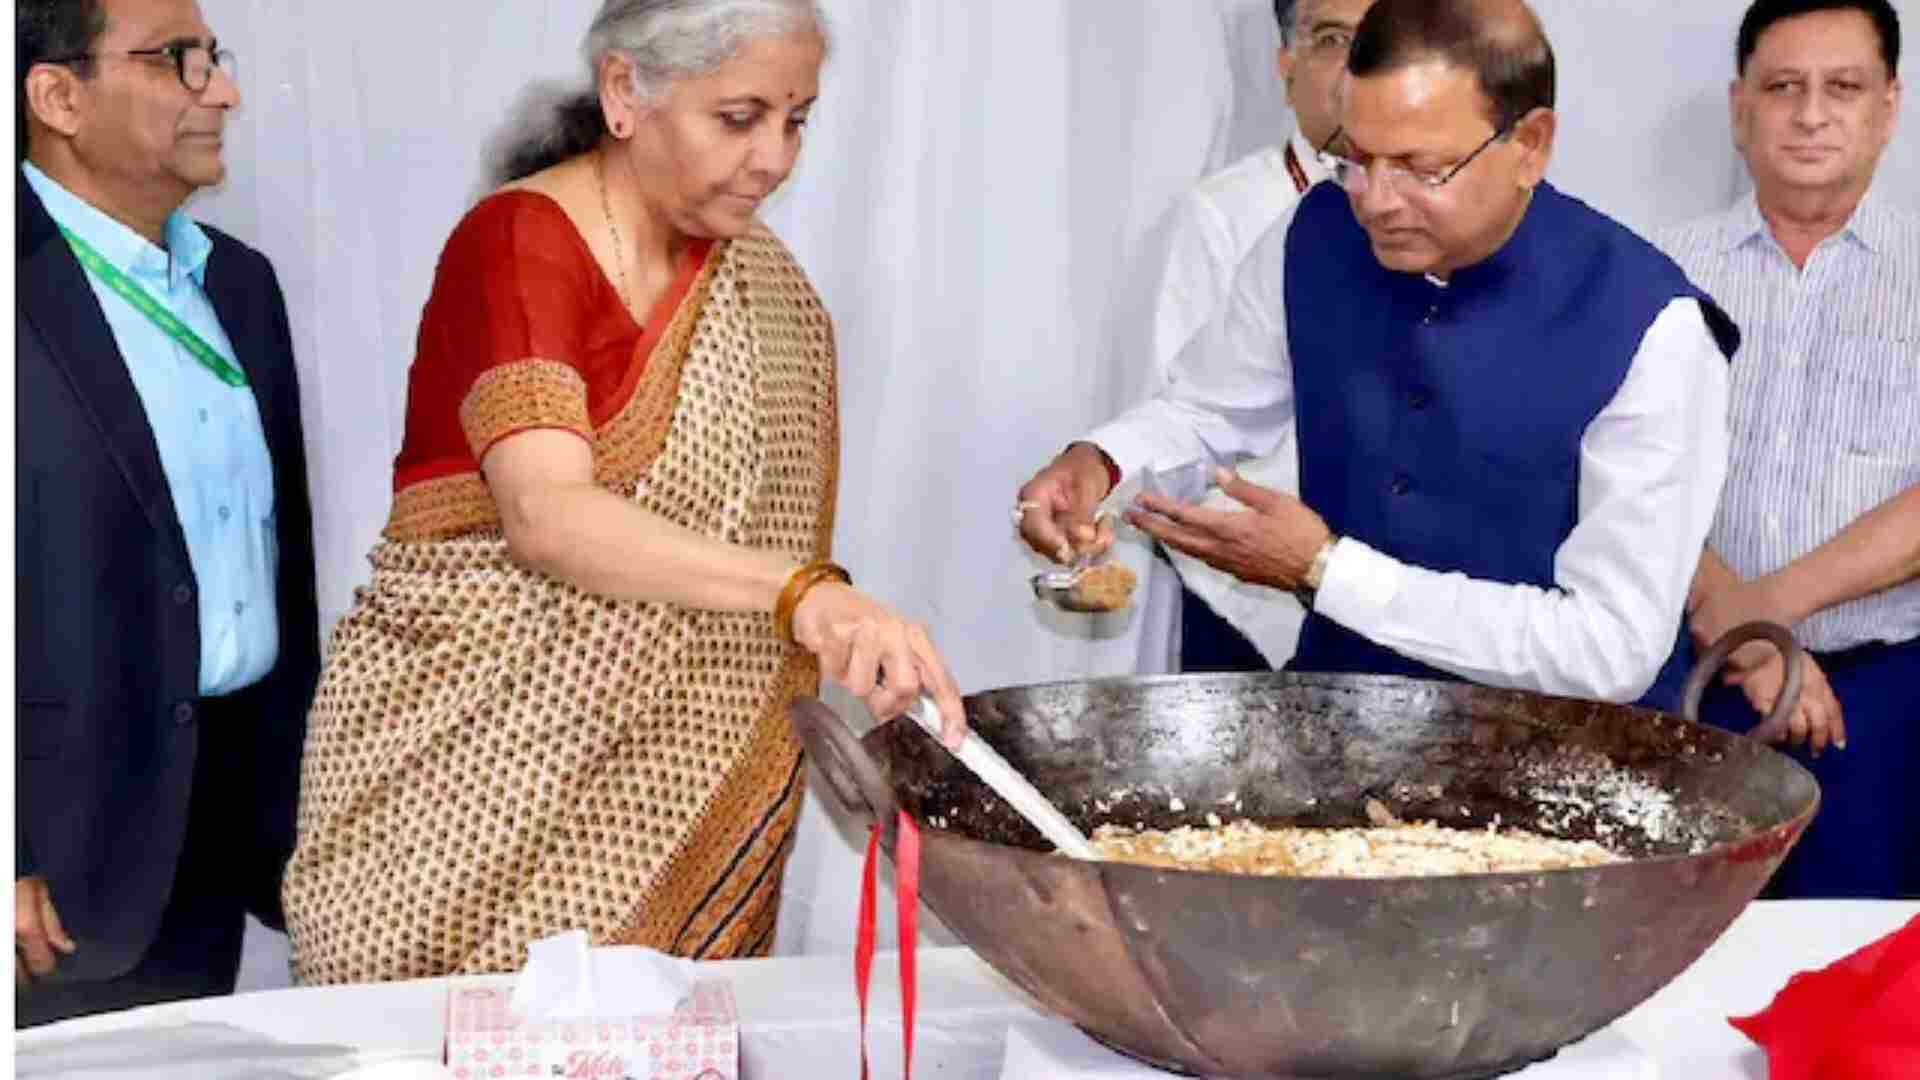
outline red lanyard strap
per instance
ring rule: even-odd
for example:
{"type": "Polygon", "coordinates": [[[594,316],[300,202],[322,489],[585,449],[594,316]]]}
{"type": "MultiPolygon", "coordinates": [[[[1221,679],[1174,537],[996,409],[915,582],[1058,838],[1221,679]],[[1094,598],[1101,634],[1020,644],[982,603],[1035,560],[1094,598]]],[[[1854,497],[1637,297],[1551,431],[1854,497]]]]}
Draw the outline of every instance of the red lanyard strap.
{"type": "MultiPolygon", "coordinates": [[[[920,836],[915,822],[906,812],[899,811],[895,853],[901,1001],[904,1041],[903,1080],[911,1080],[917,995],[917,916],[920,862],[920,836]]],[[[861,1079],[870,1080],[867,1032],[869,991],[875,946],[879,825],[871,826],[863,867],[855,959],[855,979],[860,1018],[861,1079]]]]}

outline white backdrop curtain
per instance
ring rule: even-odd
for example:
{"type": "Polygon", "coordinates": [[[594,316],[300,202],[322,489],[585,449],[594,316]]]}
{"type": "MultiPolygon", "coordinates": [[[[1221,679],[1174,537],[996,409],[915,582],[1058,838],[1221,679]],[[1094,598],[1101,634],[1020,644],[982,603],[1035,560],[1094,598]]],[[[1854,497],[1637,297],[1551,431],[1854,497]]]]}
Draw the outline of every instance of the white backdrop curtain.
{"type": "MultiPolygon", "coordinates": [[[[843,391],[843,469],[837,552],[863,586],[931,625],[966,690],[1164,668],[1171,653],[1168,574],[1158,571],[1134,617],[1094,625],[1047,617],[1029,602],[1023,580],[1036,566],[1016,545],[1005,514],[1018,484],[1065,443],[1148,390],[1147,309],[1157,280],[1158,224],[1174,196],[1199,177],[1284,134],[1290,124],[1271,62],[1277,39],[1268,0],[825,0],[837,39],[799,169],[767,216],[805,265],[837,320],[843,391]]],[[[367,575],[365,555],[384,521],[416,325],[442,241],[484,186],[483,148],[500,134],[518,94],[535,79],[585,80],[577,46],[597,0],[333,0],[200,0],[219,37],[240,52],[244,107],[233,117],[227,184],[198,198],[194,210],[270,254],[292,315],[311,453],[323,622],[330,627],[367,575]]],[[[1743,186],[1727,132],[1725,94],[1741,0],[1540,0],[1559,58],[1562,127],[1554,178],[1562,187],[1643,230],[1718,208],[1743,186]]],[[[784,953],[847,949],[852,933],[859,835],[811,798],[789,873],[778,947],[784,953]]],[[[1883,165],[1883,182],[1895,193],[1920,191],[1920,142],[1908,133],[1883,165]]],[[[247,985],[284,980],[273,941],[254,941],[247,985]]],[[[1920,0],[1898,0],[1909,27],[1920,27],[1920,0]]]]}

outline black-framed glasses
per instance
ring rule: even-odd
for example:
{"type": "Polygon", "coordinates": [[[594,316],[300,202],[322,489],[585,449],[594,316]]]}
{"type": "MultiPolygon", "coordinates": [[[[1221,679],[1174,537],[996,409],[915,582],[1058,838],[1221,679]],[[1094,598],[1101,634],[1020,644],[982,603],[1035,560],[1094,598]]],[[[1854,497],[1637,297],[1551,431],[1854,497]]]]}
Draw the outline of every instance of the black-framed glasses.
{"type": "Polygon", "coordinates": [[[204,43],[180,41],[153,48],[113,53],[85,53],[48,60],[44,62],[69,65],[81,62],[120,57],[150,60],[165,59],[173,64],[180,82],[188,91],[197,94],[204,92],[210,83],[213,71],[217,68],[231,80],[237,77],[237,60],[232,50],[219,47],[217,41],[204,43]]]}
{"type": "Polygon", "coordinates": [[[1350,27],[1329,25],[1305,32],[1295,27],[1289,36],[1288,45],[1303,47],[1303,51],[1317,60],[1330,61],[1336,58],[1344,61],[1350,51],[1355,31],[1350,27]]]}
{"type": "MultiPolygon", "coordinates": [[[[1388,161],[1382,162],[1381,171],[1387,183],[1403,195],[1435,191],[1449,182],[1493,144],[1511,133],[1516,124],[1511,122],[1499,129],[1463,159],[1440,173],[1419,172],[1388,161]]],[[[1363,195],[1371,186],[1371,165],[1363,165],[1332,152],[1331,148],[1343,133],[1343,128],[1337,128],[1316,154],[1337,183],[1353,195],[1363,195]]]]}

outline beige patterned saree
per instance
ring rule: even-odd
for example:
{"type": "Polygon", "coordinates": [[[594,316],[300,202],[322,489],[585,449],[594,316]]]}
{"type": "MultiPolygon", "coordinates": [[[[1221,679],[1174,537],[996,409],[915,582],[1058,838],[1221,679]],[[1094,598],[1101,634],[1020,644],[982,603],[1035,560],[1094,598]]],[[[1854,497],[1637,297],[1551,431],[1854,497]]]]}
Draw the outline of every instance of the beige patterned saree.
{"type": "MultiPolygon", "coordinates": [[[[535,425],[567,428],[592,441],[598,481],[655,513],[704,535],[811,560],[829,549],[837,468],[835,364],[829,320],[797,264],[772,234],[761,230],[705,251],[627,357],[625,373],[572,358],[487,365],[457,402],[473,469],[436,460],[400,485],[385,538],[372,552],[373,578],[334,632],[307,739],[297,845],[284,888],[297,978],[309,984],[517,970],[531,940],[580,927],[597,943],[641,944],[692,958],[764,955],[772,945],[781,877],[804,786],[801,754],[785,716],[789,701],[818,687],[813,659],[777,640],[770,617],[603,600],[514,563],[476,463],[492,441],[535,425]]],[[[422,359],[455,261],[458,231],[444,258],[422,332],[422,359]]],[[[604,300],[597,268],[577,268],[576,287],[604,300]]],[[[510,213],[534,220],[558,211],[518,198],[510,213]]],[[[523,219],[504,231],[524,246],[536,230],[523,219]]],[[[415,371],[409,438],[427,381],[415,371]]],[[[587,329],[580,356],[600,341],[587,329]]]]}

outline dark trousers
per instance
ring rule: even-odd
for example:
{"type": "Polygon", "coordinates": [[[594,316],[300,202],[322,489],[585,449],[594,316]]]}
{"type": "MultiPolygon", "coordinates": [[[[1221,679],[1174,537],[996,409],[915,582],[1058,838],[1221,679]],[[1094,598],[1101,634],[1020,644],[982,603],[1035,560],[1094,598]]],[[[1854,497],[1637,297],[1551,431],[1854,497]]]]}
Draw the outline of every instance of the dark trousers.
{"type": "Polygon", "coordinates": [[[256,710],[237,707],[234,699],[205,699],[198,710],[199,740],[186,834],[171,894],[153,942],[135,969],[116,979],[97,982],[60,982],[57,975],[16,990],[16,1027],[24,1028],[80,1016],[190,998],[228,994],[234,988],[240,964],[246,906],[235,868],[250,861],[234,857],[254,844],[252,825],[259,808],[243,804],[250,786],[236,781],[256,770],[254,727],[263,721],[256,710]]]}
{"type": "MultiPolygon", "coordinates": [[[[1843,752],[1830,748],[1817,760],[1803,749],[1784,750],[1812,772],[1820,784],[1821,804],[1815,818],[1764,893],[1771,898],[1920,898],[1920,728],[1920,638],[1897,645],[1869,645],[1837,653],[1815,654],[1842,708],[1850,747],[1843,752]]],[[[1703,700],[1702,720],[1745,734],[1761,721],[1738,688],[1716,685],[1703,700]]]]}
{"type": "Polygon", "coordinates": [[[1272,666],[1252,643],[1226,620],[1213,611],[1204,599],[1183,586],[1181,604],[1180,670],[1184,673],[1235,673],[1272,671],[1272,666]]]}

